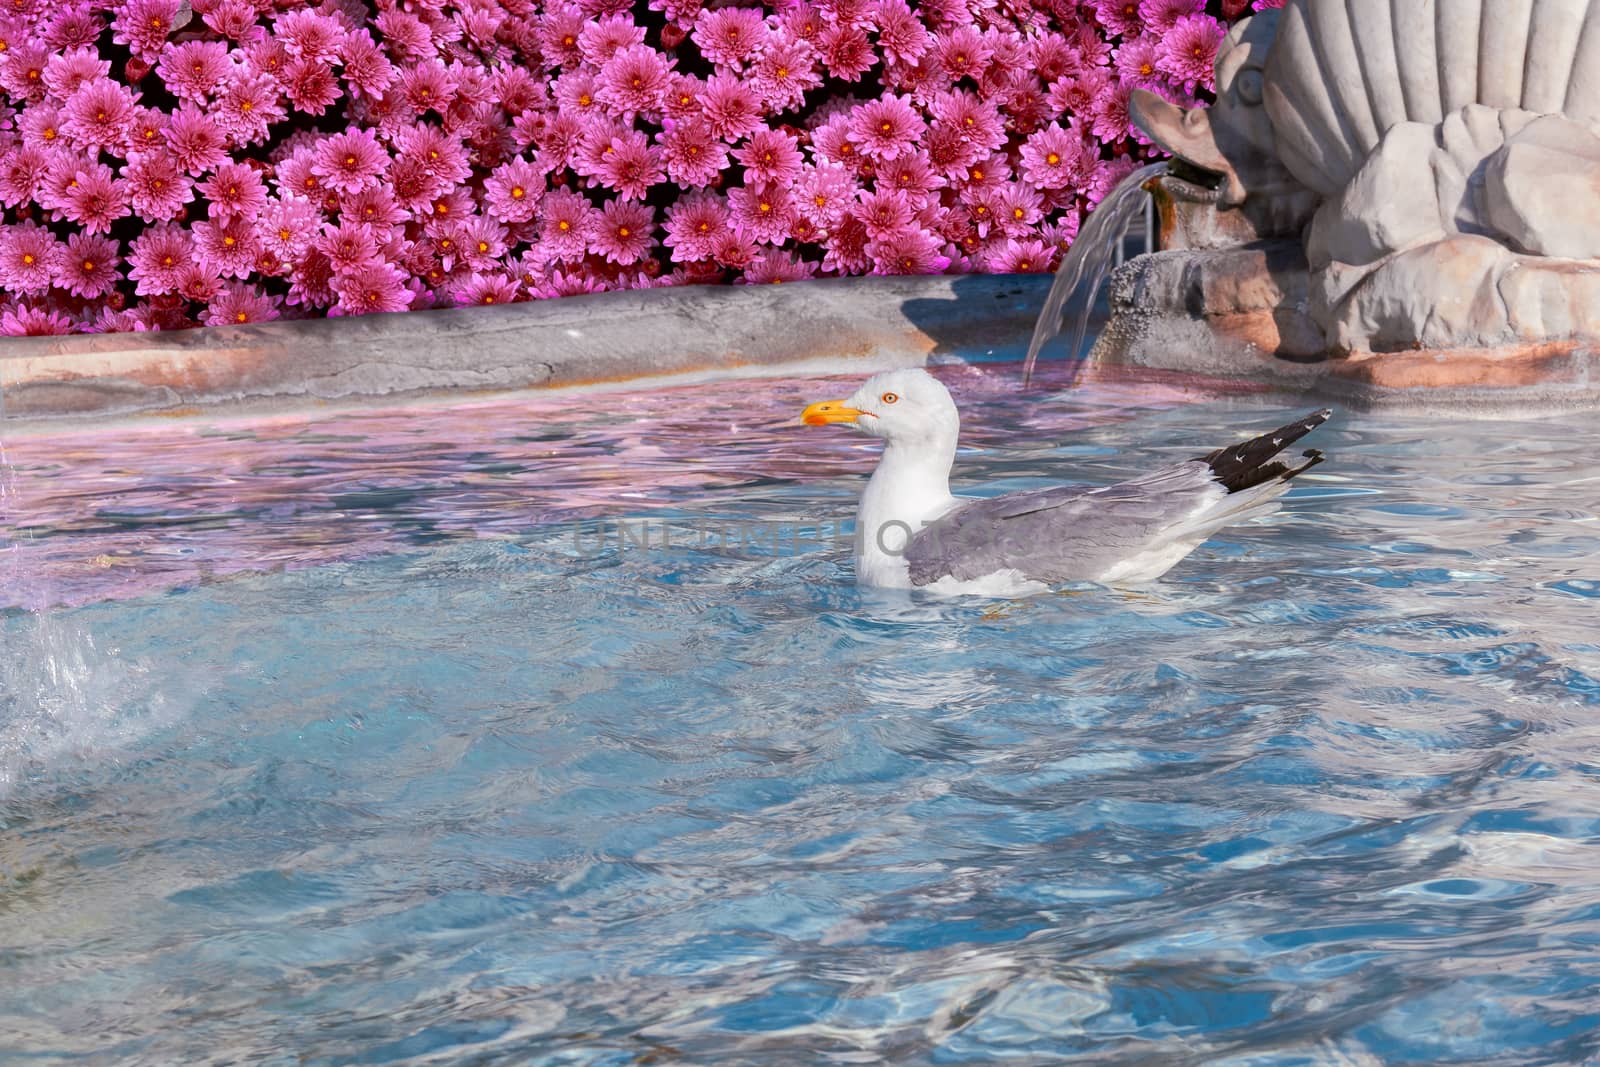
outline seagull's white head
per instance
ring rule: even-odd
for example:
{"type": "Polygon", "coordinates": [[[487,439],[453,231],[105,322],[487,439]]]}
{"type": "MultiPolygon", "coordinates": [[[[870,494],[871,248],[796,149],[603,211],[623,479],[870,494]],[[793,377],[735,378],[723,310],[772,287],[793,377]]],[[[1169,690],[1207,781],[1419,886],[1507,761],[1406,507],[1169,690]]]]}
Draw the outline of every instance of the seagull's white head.
{"type": "Polygon", "coordinates": [[[802,421],[809,425],[847,424],[893,444],[945,439],[953,442],[959,430],[959,415],[947,388],[925,370],[913,368],[875,374],[846,399],[812,404],[802,412],[802,421]]]}

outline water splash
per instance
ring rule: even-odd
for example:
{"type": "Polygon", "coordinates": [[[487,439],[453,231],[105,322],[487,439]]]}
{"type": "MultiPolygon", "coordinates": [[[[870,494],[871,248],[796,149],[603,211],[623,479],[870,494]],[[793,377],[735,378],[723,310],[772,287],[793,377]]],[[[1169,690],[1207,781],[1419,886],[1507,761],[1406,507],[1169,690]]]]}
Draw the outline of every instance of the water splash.
{"type": "Polygon", "coordinates": [[[1090,284],[1075,319],[1068,358],[1078,359],[1097,295],[1112,267],[1117,264],[1128,229],[1142,214],[1148,203],[1148,196],[1142,187],[1150,179],[1166,173],[1168,165],[1165,160],[1143,166],[1127,175],[1087,218],[1059,266],[1029,344],[1024,365],[1024,385],[1028,385],[1041,348],[1061,332],[1064,309],[1086,278],[1090,284]]]}

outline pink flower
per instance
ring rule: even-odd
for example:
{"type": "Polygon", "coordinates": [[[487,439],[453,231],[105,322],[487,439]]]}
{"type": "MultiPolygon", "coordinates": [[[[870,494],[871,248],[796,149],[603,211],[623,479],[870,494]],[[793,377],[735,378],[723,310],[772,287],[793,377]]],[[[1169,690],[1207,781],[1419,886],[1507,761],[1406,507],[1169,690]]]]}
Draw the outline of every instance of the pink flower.
{"type": "Polygon", "coordinates": [[[544,187],[545,176],[539,169],[522,159],[515,159],[494,170],[485,181],[485,208],[492,217],[507,223],[524,223],[532,219],[544,187]]]}
{"type": "Polygon", "coordinates": [[[1086,173],[1084,146],[1080,138],[1068,133],[1057,123],[1041,129],[1028,139],[1021,149],[1023,175],[1040,189],[1059,189],[1073,184],[1074,179],[1086,173]]]}
{"type": "Polygon", "coordinates": [[[729,229],[730,214],[723,198],[709,191],[696,191],[679,198],[668,210],[665,245],[672,249],[672,262],[687,262],[712,257],[714,240],[729,229]]]}
{"type": "Polygon", "coordinates": [[[246,70],[235,73],[228,81],[214,108],[218,126],[238,145],[259,143],[267,138],[270,124],[284,119],[287,113],[281,102],[282,96],[277,79],[268,74],[246,70]]]}
{"type": "Polygon", "coordinates": [[[427,25],[414,15],[398,8],[385,8],[380,10],[374,24],[391,54],[403,60],[416,59],[434,52],[433,36],[427,25]]]}
{"type": "Polygon", "coordinates": [[[798,186],[800,206],[808,218],[818,226],[828,228],[849,212],[856,198],[858,187],[852,172],[841,166],[823,162],[805,172],[798,186]]]}
{"type": "Polygon", "coordinates": [[[199,184],[198,189],[210,202],[210,213],[213,218],[240,215],[248,219],[256,218],[266,200],[266,192],[260,177],[254,169],[243,164],[227,163],[218,167],[210,180],[199,184]]]}
{"type": "Polygon", "coordinates": [[[613,14],[589,23],[579,34],[578,48],[583,57],[596,67],[603,67],[618,51],[643,43],[645,36],[645,28],[636,25],[630,14],[613,14]]]}
{"type": "Polygon", "coordinates": [[[0,335],[13,337],[66,335],[74,332],[75,328],[71,319],[63,312],[19,305],[0,313],[0,335]]]}
{"type": "Polygon", "coordinates": [[[1139,7],[1140,17],[1148,30],[1158,35],[1165,35],[1174,27],[1178,20],[1186,16],[1201,14],[1205,11],[1205,0],[1141,0],[1139,7]]]}
{"type": "Polygon", "coordinates": [[[667,86],[669,67],[667,60],[656,49],[642,45],[633,45],[617,50],[602,68],[598,97],[619,112],[655,112],[660,110],[663,92],[667,86]]]}
{"type": "Polygon", "coordinates": [[[103,24],[94,7],[87,3],[72,3],[58,7],[45,31],[45,41],[53,48],[65,50],[75,48],[95,46],[103,30],[103,24]]]}
{"type": "Polygon", "coordinates": [[[847,82],[856,81],[873,66],[876,61],[870,42],[864,30],[858,26],[842,25],[831,25],[819,35],[818,46],[824,68],[835,77],[847,82]]]}
{"type": "Polygon", "coordinates": [[[246,278],[253,268],[259,244],[252,221],[241,216],[232,216],[223,219],[195,222],[192,228],[200,256],[216,274],[222,277],[246,278]]]}
{"type": "Polygon", "coordinates": [[[746,179],[761,182],[792,183],[800,175],[801,157],[795,138],[779,130],[764,129],[755,133],[744,146],[732,154],[745,167],[746,179]]]}
{"type": "Polygon", "coordinates": [[[1139,10],[1140,4],[1139,0],[1094,0],[1094,12],[1096,20],[1112,34],[1126,37],[1139,34],[1144,27],[1139,10]]]}
{"type": "Polygon", "coordinates": [[[728,199],[734,224],[758,243],[774,243],[782,240],[794,220],[796,207],[788,188],[777,184],[768,183],[728,190],[728,199]]]}
{"type": "Polygon", "coordinates": [[[591,248],[609,261],[622,265],[632,264],[646,258],[654,244],[654,210],[643,204],[616,199],[605,202],[600,216],[595,222],[590,241],[591,248]]]}
{"type": "Polygon", "coordinates": [[[130,214],[127,183],[115,178],[110,168],[104,164],[92,163],[73,172],[73,180],[61,197],[58,210],[63,217],[79,224],[89,233],[107,233],[114,221],[130,214]]]}
{"type": "Polygon", "coordinates": [[[365,30],[348,34],[341,45],[342,76],[351,88],[352,96],[382,97],[399,76],[393,65],[365,30]]]}
{"type": "Polygon", "coordinates": [[[1153,34],[1146,34],[1126,41],[1116,50],[1114,62],[1118,76],[1122,81],[1137,86],[1144,86],[1160,78],[1158,68],[1161,52],[1161,38],[1153,34]]]}
{"type": "Polygon", "coordinates": [[[711,255],[715,262],[724,267],[736,270],[744,270],[754,262],[757,254],[757,249],[754,241],[742,228],[734,227],[725,230],[711,239],[710,246],[711,255]]]}
{"type": "Polygon", "coordinates": [[[173,223],[148,228],[130,243],[129,278],[137,283],[136,290],[137,295],[157,295],[176,291],[181,269],[195,257],[190,233],[173,223]]]}
{"type": "Polygon", "coordinates": [[[770,111],[781,111],[802,106],[806,91],[822,85],[822,76],[817,70],[817,55],[813,47],[805,42],[779,35],[771,37],[754,64],[752,84],[770,111]]]}
{"type": "Polygon", "coordinates": [[[65,250],[50,231],[31,221],[0,227],[0,287],[17,294],[43,294],[51,287],[65,250]]]}
{"type": "Polygon", "coordinates": [[[1106,86],[1096,99],[1092,114],[1092,134],[1106,144],[1115,144],[1128,136],[1132,127],[1128,109],[1133,87],[1126,83],[1113,83],[1106,86]]]}
{"type": "Polygon", "coordinates": [[[872,16],[878,30],[878,46],[887,59],[915,67],[918,61],[931,46],[932,39],[921,21],[903,0],[877,0],[872,16]]]}
{"type": "Polygon", "coordinates": [[[282,79],[283,89],[294,109],[303,113],[315,116],[323,114],[342,94],[330,66],[318,60],[301,58],[292,62],[286,68],[282,79]]]}
{"type": "Polygon", "coordinates": [[[215,167],[226,159],[226,139],[221,129],[193,103],[185,102],[171,115],[166,132],[166,144],[178,164],[188,174],[197,176],[215,167]]]}
{"type": "Polygon", "coordinates": [[[890,95],[857,106],[851,113],[847,138],[857,146],[863,155],[878,161],[893,160],[903,153],[911,151],[924,129],[923,120],[904,98],[890,95]]]}
{"type": "Polygon", "coordinates": [[[43,77],[49,94],[61,100],[69,100],[84,84],[108,78],[111,67],[110,61],[101,59],[93,48],[79,47],[51,56],[46,65],[43,77]]]}
{"type": "Polygon", "coordinates": [[[760,12],[752,8],[728,7],[704,13],[697,22],[692,37],[705,59],[721,67],[737,68],[763,44],[768,31],[760,12]]]}
{"type": "Polygon", "coordinates": [[[708,80],[701,96],[702,113],[717,137],[732,141],[752,133],[763,126],[758,96],[739,77],[719,73],[708,80]]]}
{"type": "Polygon", "coordinates": [[[1055,248],[1037,239],[1019,241],[1009,237],[1005,242],[992,248],[985,257],[984,268],[994,273],[1045,273],[1051,270],[1054,264],[1055,248]]]}
{"type": "Polygon", "coordinates": [[[282,261],[291,262],[301,256],[313,245],[323,221],[320,213],[310,201],[293,195],[267,201],[257,219],[257,234],[262,245],[282,261]]]}
{"type": "Polygon", "coordinates": [[[920,155],[910,155],[901,157],[879,168],[878,185],[892,188],[906,194],[914,205],[920,206],[928,202],[936,192],[948,183],[933,170],[928,159],[920,155]]]}
{"type": "Polygon", "coordinates": [[[854,210],[855,215],[865,227],[870,237],[876,240],[884,240],[908,228],[915,216],[915,211],[904,193],[894,189],[889,189],[862,195],[854,210]]]}
{"type": "Polygon", "coordinates": [[[1214,66],[1218,48],[1227,30],[1217,19],[1205,14],[1193,14],[1180,16],[1162,41],[1159,68],[1175,80],[1183,83],[1192,91],[1197,84],[1208,91],[1214,90],[1214,66]]]}
{"type": "Polygon", "coordinates": [[[507,236],[505,227],[485,216],[474,215],[462,221],[456,232],[461,243],[460,255],[471,268],[479,271],[491,269],[505,253],[507,248],[507,236]]]}
{"type": "Polygon", "coordinates": [[[316,241],[314,247],[326,257],[333,272],[337,275],[344,275],[381,261],[378,239],[372,228],[364,223],[351,220],[342,220],[339,225],[326,227],[316,241]]]}
{"type": "Polygon", "coordinates": [[[950,257],[940,254],[940,241],[924,230],[906,229],[897,232],[884,240],[874,240],[867,247],[873,263],[873,274],[941,274],[950,264],[950,257]]]}
{"type": "Polygon", "coordinates": [[[283,42],[290,55],[298,59],[314,60],[325,65],[338,61],[347,32],[337,19],[313,10],[299,9],[277,14],[274,24],[274,36],[283,42]]]}
{"type": "Polygon", "coordinates": [[[872,262],[867,253],[867,247],[870,239],[861,223],[852,214],[843,217],[830,233],[823,262],[823,271],[840,274],[854,274],[865,270],[872,262]]]}
{"type": "Polygon", "coordinates": [[[247,0],[216,0],[202,15],[204,23],[222,36],[243,43],[261,40],[265,35],[265,31],[257,22],[257,13],[254,5],[247,0]]]}
{"type": "Polygon", "coordinates": [[[95,149],[116,149],[125,145],[128,127],[134,108],[133,96],[126,88],[103,78],[83,84],[66,102],[62,129],[84,147],[95,149]]]}
{"type": "Polygon", "coordinates": [[[311,172],[321,178],[325,186],[341,193],[353,193],[377,183],[387,168],[390,161],[389,154],[378,144],[371,130],[353,129],[324,138],[317,144],[311,165],[311,172]]]}
{"type": "Polygon", "coordinates": [[[127,46],[133,54],[151,62],[158,58],[160,51],[173,27],[173,22],[179,11],[180,0],[129,0],[115,9],[112,24],[114,42],[127,46]]]}
{"type": "Polygon", "coordinates": [[[8,49],[5,63],[0,63],[0,86],[8,90],[14,100],[42,101],[46,96],[46,88],[43,76],[50,54],[43,45],[23,41],[8,49]]]}
{"type": "Polygon", "coordinates": [[[251,285],[239,282],[231,282],[221,287],[211,299],[206,310],[202,314],[202,321],[209,326],[234,325],[269,321],[279,317],[275,300],[251,285]]]}
{"type": "Polygon", "coordinates": [[[554,260],[572,260],[581,258],[587,249],[588,236],[598,213],[585,197],[566,189],[555,189],[545,196],[542,206],[543,217],[540,235],[540,247],[554,260]]]}
{"type": "Polygon", "coordinates": [[[705,87],[704,81],[691,75],[673,73],[668,76],[666,87],[663,92],[663,110],[667,117],[676,120],[699,116],[702,109],[701,96],[705,87]]]}
{"type": "Polygon", "coordinates": [[[663,133],[658,136],[667,177],[685,189],[708,185],[728,166],[728,157],[725,147],[713,134],[709,125],[696,117],[679,121],[665,120],[663,133]]]}
{"type": "Polygon", "coordinates": [[[168,90],[180,98],[202,104],[220,89],[232,71],[228,46],[225,42],[193,40],[170,46],[165,50],[157,66],[157,71],[168,90]]]}
{"type": "Polygon", "coordinates": [[[341,218],[351,218],[371,225],[379,232],[398,226],[409,218],[409,213],[397,202],[393,193],[386,187],[379,185],[368,187],[354,194],[347,194],[339,198],[339,210],[341,218]]]}
{"type": "Polygon", "coordinates": [[[380,261],[371,263],[349,273],[336,276],[332,282],[332,288],[338,295],[338,308],[341,313],[350,315],[405,311],[412,303],[414,295],[405,285],[405,275],[392,264],[380,261]]]}
{"type": "Polygon", "coordinates": [[[643,199],[651,186],[664,179],[659,149],[649,145],[643,133],[631,130],[611,138],[608,145],[600,151],[594,166],[579,171],[596,179],[601,185],[634,199],[643,199]]]}
{"type": "Polygon", "coordinates": [[[1012,237],[1021,237],[1032,231],[1043,215],[1043,200],[1038,191],[1025,183],[1013,182],[1003,187],[998,198],[997,210],[998,220],[1003,232],[1012,237]]]}
{"type": "Polygon", "coordinates": [[[984,69],[993,55],[993,51],[978,32],[970,26],[961,26],[936,38],[939,58],[948,78],[953,81],[965,76],[976,78],[984,69]]]}
{"type": "Polygon", "coordinates": [[[742,284],[776,284],[805,280],[814,276],[817,269],[817,263],[802,261],[793,255],[770,248],[753,261],[739,280],[742,284]]]}
{"type": "Polygon", "coordinates": [[[418,161],[425,170],[446,186],[454,185],[466,180],[472,173],[461,138],[453,133],[447,133],[432,125],[417,125],[402,130],[394,140],[402,160],[408,156],[418,161]]]}
{"type": "Polygon", "coordinates": [[[37,145],[25,144],[5,152],[0,158],[0,203],[12,208],[33,201],[38,195],[50,170],[53,155],[51,151],[37,145]]]}
{"type": "Polygon", "coordinates": [[[1006,134],[1003,121],[995,106],[971,92],[955,90],[936,95],[932,100],[929,108],[938,125],[953,129],[960,138],[972,146],[972,150],[980,155],[996,150],[1006,143],[1006,134]]]}
{"type": "Polygon", "coordinates": [[[489,306],[515,302],[519,295],[517,282],[497,272],[484,275],[473,275],[454,291],[454,301],[461,306],[489,306]]]}

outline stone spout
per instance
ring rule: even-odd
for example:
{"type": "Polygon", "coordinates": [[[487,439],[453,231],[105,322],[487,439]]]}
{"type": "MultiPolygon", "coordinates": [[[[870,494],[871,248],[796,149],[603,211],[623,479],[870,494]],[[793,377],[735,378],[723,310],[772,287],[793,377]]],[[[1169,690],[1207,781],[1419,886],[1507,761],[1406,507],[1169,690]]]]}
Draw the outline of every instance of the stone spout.
{"type": "Polygon", "coordinates": [[[1133,92],[1129,105],[1130,119],[1159,145],[1186,163],[1221,177],[1216,204],[1221,207],[1236,207],[1244,203],[1249,193],[1236,169],[1219,146],[1209,109],[1183,109],[1147,90],[1140,89],[1133,92]]]}

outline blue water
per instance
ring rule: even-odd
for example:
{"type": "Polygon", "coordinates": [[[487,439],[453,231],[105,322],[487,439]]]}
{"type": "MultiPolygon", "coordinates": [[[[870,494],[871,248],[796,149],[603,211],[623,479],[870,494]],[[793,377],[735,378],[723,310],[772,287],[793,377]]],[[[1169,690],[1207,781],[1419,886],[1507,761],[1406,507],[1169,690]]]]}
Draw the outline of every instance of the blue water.
{"type": "MultiPolygon", "coordinates": [[[[1600,532],[1591,421],[1459,423],[1342,414],[1316,435],[1330,456],[1274,519],[1226,531],[1156,585],[1137,591],[1084,589],[1009,603],[864,595],[834,544],[696,543],[697,532],[753,520],[784,527],[847,515],[860,475],[768,478],[650,512],[616,508],[655,532],[545,522],[489,539],[398,537],[381,552],[4,617],[0,740],[0,1057],[9,1062],[348,1064],[1222,1063],[1226,1064],[1573,1063],[1600,1054],[1600,532]]],[[[1002,424],[1026,403],[1041,430],[1027,441],[980,435],[958,460],[964,479],[991,487],[1035,484],[1048,473],[1099,482],[1273,425],[1296,410],[1239,400],[1197,403],[1080,428],[1072,398],[1031,396],[966,411],[1002,424]]],[[[794,455],[853,444],[795,436],[794,455]]]]}

